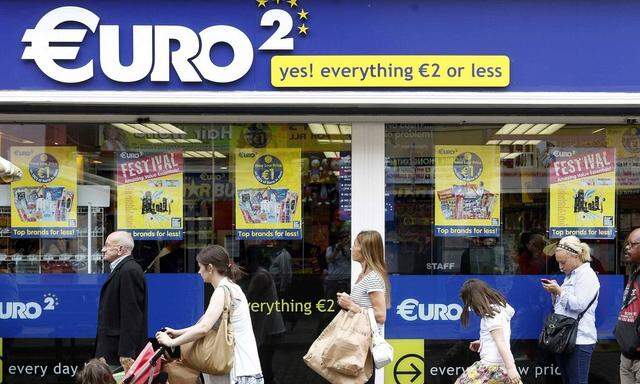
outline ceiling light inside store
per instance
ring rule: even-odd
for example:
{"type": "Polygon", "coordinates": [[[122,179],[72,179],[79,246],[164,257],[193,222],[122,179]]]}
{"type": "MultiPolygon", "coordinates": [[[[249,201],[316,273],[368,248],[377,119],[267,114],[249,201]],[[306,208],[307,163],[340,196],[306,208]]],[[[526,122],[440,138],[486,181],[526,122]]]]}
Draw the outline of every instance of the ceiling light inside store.
{"type": "Polygon", "coordinates": [[[202,143],[202,141],[198,139],[188,139],[186,140],[190,143],[202,143]]]}
{"type": "Polygon", "coordinates": [[[350,139],[346,139],[343,141],[347,144],[351,144],[351,140],[350,139]]]}
{"type": "Polygon", "coordinates": [[[156,132],[156,131],[142,124],[128,124],[135,129],[136,129],[143,133],[148,134],[156,134],[161,132],[156,132]]]}
{"type": "Polygon", "coordinates": [[[516,145],[525,145],[527,141],[528,140],[516,140],[511,144],[516,145]]]}
{"type": "Polygon", "coordinates": [[[550,125],[548,124],[536,124],[524,133],[526,134],[524,135],[531,135],[540,133],[542,131],[550,125]]]}
{"type": "Polygon", "coordinates": [[[509,134],[514,135],[519,135],[523,134],[534,126],[534,124],[520,124],[509,134]]]}
{"type": "Polygon", "coordinates": [[[606,129],[606,128],[603,127],[603,128],[598,129],[593,131],[592,133],[594,134],[602,131],[606,129]]]}
{"type": "Polygon", "coordinates": [[[552,124],[550,125],[542,131],[541,130],[540,135],[550,135],[554,133],[566,125],[564,124],[552,124]]]}
{"type": "Polygon", "coordinates": [[[531,140],[527,141],[526,145],[538,145],[543,141],[541,140],[531,140]]]}
{"type": "Polygon", "coordinates": [[[175,140],[176,143],[189,143],[189,141],[187,139],[177,138],[175,140]]]}
{"type": "Polygon", "coordinates": [[[177,142],[173,139],[160,139],[162,143],[175,143],[177,142]]]}
{"type": "Polygon", "coordinates": [[[144,133],[134,128],[127,124],[119,123],[113,123],[115,124],[111,124],[115,127],[125,131],[129,133],[137,134],[144,133]]]}
{"type": "Polygon", "coordinates": [[[486,145],[498,145],[500,144],[500,140],[490,140],[486,142],[486,145]]]}
{"type": "Polygon", "coordinates": [[[328,135],[340,135],[341,133],[338,124],[325,124],[324,127],[328,135]]]}
{"type": "Polygon", "coordinates": [[[514,159],[518,157],[524,153],[521,152],[513,152],[515,153],[510,153],[505,156],[504,159],[508,160],[509,159],[514,159]]]}
{"type": "Polygon", "coordinates": [[[205,156],[200,155],[197,151],[187,151],[182,155],[186,158],[202,158],[205,156]]]}
{"type": "Polygon", "coordinates": [[[225,158],[227,157],[223,154],[217,151],[214,151],[214,156],[217,158],[225,158]]]}
{"type": "Polygon", "coordinates": [[[143,125],[156,132],[163,134],[171,134],[172,132],[168,130],[157,124],[153,124],[149,123],[143,125]]]}
{"type": "Polygon", "coordinates": [[[347,124],[340,124],[339,126],[341,134],[346,135],[351,135],[351,125],[347,124]]]}
{"type": "Polygon", "coordinates": [[[331,142],[331,140],[327,139],[318,139],[318,141],[317,139],[318,143],[327,144],[331,142]]]}
{"type": "Polygon", "coordinates": [[[163,142],[159,139],[147,139],[148,142],[156,144],[162,144],[163,142]]]}
{"type": "Polygon", "coordinates": [[[186,135],[187,133],[171,124],[167,123],[162,123],[164,124],[158,124],[158,125],[174,134],[186,135]]]}
{"type": "Polygon", "coordinates": [[[328,158],[337,158],[339,157],[337,153],[338,152],[324,152],[325,157],[328,158]]]}
{"type": "Polygon", "coordinates": [[[509,134],[519,125],[517,124],[506,124],[495,134],[498,135],[504,135],[509,134]]]}
{"type": "Polygon", "coordinates": [[[513,142],[513,140],[502,140],[501,142],[500,140],[500,145],[511,145],[513,142]]]}
{"type": "Polygon", "coordinates": [[[312,133],[316,135],[326,135],[326,132],[322,124],[316,123],[310,123],[308,125],[312,133]]]}
{"type": "Polygon", "coordinates": [[[214,155],[213,152],[209,151],[197,151],[195,152],[199,154],[203,157],[208,158],[213,158],[214,155]]]}

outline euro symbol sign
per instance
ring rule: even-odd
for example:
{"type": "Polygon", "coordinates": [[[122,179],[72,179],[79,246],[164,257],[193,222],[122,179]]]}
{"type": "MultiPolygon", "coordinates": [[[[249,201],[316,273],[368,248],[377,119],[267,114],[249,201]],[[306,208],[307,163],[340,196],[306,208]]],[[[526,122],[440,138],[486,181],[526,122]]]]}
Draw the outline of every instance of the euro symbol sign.
{"type": "Polygon", "coordinates": [[[87,29],[56,29],[60,24],[69,22],[82,23],[94,33],[98,25],[99,17],[87,9],[71,6],[55,8],[43,16],[33,29],[27,29],[22,38],[22,43],[32,43],[23,50],[22,60],[34,60],[41,71],[54,80],[65,83],[78,83],[90,79],[93,75],[93,59],[80,68],[66,68],[58,65],[55,60],[75,60],[79,52],[80,46],[60,46],[50,45],[54,43],[81,43],[86,35],[87,29]]]}

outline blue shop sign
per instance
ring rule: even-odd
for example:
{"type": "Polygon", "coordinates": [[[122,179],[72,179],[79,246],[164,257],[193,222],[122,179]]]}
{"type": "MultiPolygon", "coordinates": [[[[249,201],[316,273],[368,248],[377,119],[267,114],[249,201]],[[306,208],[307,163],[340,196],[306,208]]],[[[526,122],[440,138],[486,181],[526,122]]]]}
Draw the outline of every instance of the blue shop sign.
{"type": "MultiPolygon", "coordinates": [[[[92,338],[96,337],[98,306],[100,291],[108,274],[0,274],[0,338],[92,338]]],[[[197,274],[146,274],[148,297],[148,336],[153,337],[156,331],[165,326],[186,327],[194,324],[203,313],[203,281],[197,274]]]]}
{"type": "Polygon", "coordinates": [[[640,54],[632,49],[638,27],[634,17],[640,10],[640,3],[615,0],[599,4],[549,0],[508,2],[493,0],[481,2],[470,0],[439,2],[393,0],[312,2],[308,0],[159,1],[55,1],[35,0],[26,5],[22,2],[0,0],[1,68],[0,90],[108,90],[263,91],[317,89],[322,86],[331,89],[449,90],[486,89],[510,91],[583,91],[640,92],[640,54]]]}
{"type": "MultiPolygon", "coordinates": [[[[512,339],[516,340],[537,339],[542,328],[545,318],[552,310],[550,295],[541,288],[540,277],[553,278],[561,283],[563,276],[539,276],[521,275],[497,276],[446,276],[391,276],[392,306],[389,310],[385,326],[386,336],[392,339],[440,339],[444,340],[473,339],[478,338],[479,326],[479,318],[472,314],[469,326],[464,329],[460,324],[460,317],[462,310],[462,303],[459,297],[459,291],[465,281],[470,278],[479,278],[505,295],[509,303],[517,312],[511,321],[512,339]]],[[[621,305],[624,281],[622,275],[599,275],[600,285],[600,299],[596,311],[596,324],[599,339],[612,339],[618,313],[621,305]]]]}

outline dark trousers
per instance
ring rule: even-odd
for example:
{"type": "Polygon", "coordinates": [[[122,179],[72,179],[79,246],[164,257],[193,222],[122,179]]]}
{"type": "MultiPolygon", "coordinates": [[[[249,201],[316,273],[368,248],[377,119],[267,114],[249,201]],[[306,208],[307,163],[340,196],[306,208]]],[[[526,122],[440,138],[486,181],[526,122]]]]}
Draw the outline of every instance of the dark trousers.
{"type": "Polygon", "coordinates": [[[576,347],[571,353],[563,354],[556,354],[556,359],[562,378],[564,384],[588,384],[589,371],[592,354],[595,347],[595,343],[590,345],[576,345],[576,347]]]}

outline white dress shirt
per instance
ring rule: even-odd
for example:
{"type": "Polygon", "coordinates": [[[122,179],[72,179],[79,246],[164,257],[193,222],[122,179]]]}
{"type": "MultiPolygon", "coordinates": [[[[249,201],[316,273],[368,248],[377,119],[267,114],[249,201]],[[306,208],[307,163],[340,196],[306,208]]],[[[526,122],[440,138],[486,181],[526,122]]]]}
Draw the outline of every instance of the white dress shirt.
{"type": "Polygon", "coordinates": [[[117,266],[119,264],[127,257],[131,255],[126,255],[118,258],[112,262],[110,264],[110,271],[113,272],[117,266]]]}
{"type": "MultiPolygon", "coordinates": [[[[600,285],[598,278],[589,263],[584,263],[566,276],[562,285],[562,292],[559,296],[555,296],[554,309],[555,313],[575,318],[583,311],[585,310],[591,301],[599,291],[600,285]]],[[[576,345],[590,345],[597,343],[597,332],[595,324],[595,313],[598,302],[597,298],[583,316],[578,325],[576,345]]]]}

